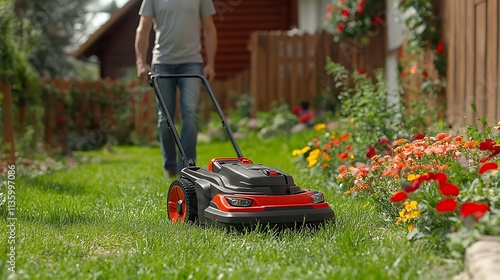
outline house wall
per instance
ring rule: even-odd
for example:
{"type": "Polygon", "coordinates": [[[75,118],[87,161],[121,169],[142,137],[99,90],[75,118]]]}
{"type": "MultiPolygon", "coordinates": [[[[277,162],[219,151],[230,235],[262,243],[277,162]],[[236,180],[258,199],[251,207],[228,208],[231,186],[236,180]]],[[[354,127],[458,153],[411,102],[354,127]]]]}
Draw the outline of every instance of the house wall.
{"type": "Polygon", "coordinates": [[[250,53],[248,49],[248,45],[252,32],[259,30],[287,30],[297,25],[297,0],[254,0],[250,1],[238,0],[219,0],[213,2],[218,13],[213,17],[218,33],[218,48],[216,60],[216,71],[218,79],[225,79],[234,75],[250,67],[250,53]]]}
{"type": "MultiPolygon", "coordinates": [[[[218,48],[215,68],[218,80],[223,80],[249,68],[250,64],[250,53],[248,49],[248,43],[252,32],[256,30],[287,30],[297,25],[297,0],[254,0],[250,1],[236,0],[216,0],[214,4],[217,14],[213,17],[218,33],[218,48]]],[[[130,0],[135,2],[128,12],[101,37],[87,53],[96,54],[101,62],[101,78],[109,77],[114,78],[134,74],[135,68],[135,55],[134,44],[135,32],[139,19],[138,12],[141,2],[140,0],[130,0]]],[[[154,40],[153,31],[150,40],[150,55],[154,40]]]]}

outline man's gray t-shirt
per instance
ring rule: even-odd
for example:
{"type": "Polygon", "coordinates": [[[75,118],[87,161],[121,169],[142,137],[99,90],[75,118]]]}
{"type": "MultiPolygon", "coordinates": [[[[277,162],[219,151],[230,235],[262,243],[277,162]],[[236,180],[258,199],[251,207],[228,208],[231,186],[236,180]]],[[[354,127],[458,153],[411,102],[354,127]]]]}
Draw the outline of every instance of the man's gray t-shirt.
{"type": "Polygon", "coordinates": [[[201,54],[200,34],[201,28],[201,19],[215,14],[215,9],[212,0],[143,0],[141,7],[139,11],[139,15],[153,17],[154,27],[156,35],[155,40],[155,44],[153,49],[152,64],[176,64],[198,62],[203,62],[201,54]]]}

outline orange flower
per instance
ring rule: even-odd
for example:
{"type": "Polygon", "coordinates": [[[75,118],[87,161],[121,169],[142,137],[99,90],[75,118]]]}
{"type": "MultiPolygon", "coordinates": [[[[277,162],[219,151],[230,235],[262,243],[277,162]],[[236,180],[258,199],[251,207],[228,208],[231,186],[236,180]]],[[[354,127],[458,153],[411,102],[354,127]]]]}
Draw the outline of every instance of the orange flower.
{"type": "Polygon", "coordinates": [[[452,138],[451,136],[447,136],[443,138],[442,141],[445,142],[451,142],[452,138]]]}
{"type": "Polygon", "coordinates": [[[337,179],[344,179],[348,177],[348,172],[346,171],[342,171],[337,177],[337,179]]]}
{"type": "Polygon", "coordinates": [[[329,167],[328,163],[323,163],[325,164],[322,164],[321,168],[322,166],[322,169],[325,169],[329,167]]]}
{"type": "Polygon", "coordinates": [[[338,154],[338,159],[344,159],[348,158],[349,154],[347,152],[343,152],[345,153],[338,154]]]}
{"type": "Polygon", "coordinates": [[[343,172],[347,172],[347,167],[346,169],[345,165],[340,165],[338,168],[339,171],[343,172]]]}
{"type": "Polygon", "coordinates": [[[345,134],[339,137],[339,140],[342,141],[347,141],[349,138],[350,134],[348,133],[345,134]]]}
{"type": "Polygon", "coordinates": [[[440,140],[441,140],[448,136],[446,133],[438,133],[435,137],[440,140]]]}
{"type": "Polygon", "coordinates": [[[394,144],[396,146],[398,146],[407,142],[407,140],[405,139],[399,139],[395,141],[394,144]]]}

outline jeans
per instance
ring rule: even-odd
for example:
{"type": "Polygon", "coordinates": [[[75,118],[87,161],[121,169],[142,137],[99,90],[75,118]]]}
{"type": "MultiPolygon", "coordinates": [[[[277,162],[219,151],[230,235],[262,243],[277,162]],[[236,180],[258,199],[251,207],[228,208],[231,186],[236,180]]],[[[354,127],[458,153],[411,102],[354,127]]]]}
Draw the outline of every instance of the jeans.
{"type": "MultiPolygon", "coordinates": [[[[175,116],[177,100],[176,95],[176,90],[178,85],[180,92],[180,105],[182,124],[180,136],[182,145],[188,158],[196,161],[196,145],[199,126],[198,111],[198,105],[201,87],[201,80],[196,78],[169,79],[163,78],[159,78],[158,82],[162,95],[167,105],[168,111],[172,119],[175,120],[175,116]]],[[[163,169],[169,172],[178,173],[182,167],[182,161],[179,154],[177,162],[176,144],[167,124],[167,120],[164,116],[158,100],[156,100],[158,115],[158,121],[159,137],[163,159],[163,169]]],[[[186,63],[184,64],[153,64],[153,71],[158,74],[197,74],[201,75],[203,71],[203,63],[186,63]]]]}

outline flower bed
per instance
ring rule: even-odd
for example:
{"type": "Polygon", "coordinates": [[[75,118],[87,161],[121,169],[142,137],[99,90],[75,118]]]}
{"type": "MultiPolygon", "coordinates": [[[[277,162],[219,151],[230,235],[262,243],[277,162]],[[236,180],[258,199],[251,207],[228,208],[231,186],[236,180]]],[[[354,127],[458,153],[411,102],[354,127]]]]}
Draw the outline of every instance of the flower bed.
{"type": "MultiPolygon", "coordinates": [[[[310,169],[329,174],[338,190],[346,194],[371,200],[388,219],[408,230],[408,240],[424,238],[432,242],[437,246],[448,244],[453,254],[460,257],[464,249],[474,241],[473,237],[482,234],[500,233],[498,212],[500,195],[500,178],[499,169],[500,139],[490,134],[492,138],[474,139],[473,135],[454,135],[447,133],[439,133],[434,136],[416,135],[409,139],[399,139],[392,141],[386,138],[380,138],[376,145],[368,147],[366,153],[361,149],[357,149],[354,141],[350,140],[352,133],[341,133],[326,130],[326,124],[318,124],[314,127],[321,135],[312,139],[304,148],[293,150],[293,155],[299,157],[300,163],[310,169]],[[454,234],[461,234],[459,245],[454,234]]],[[[494,128],[500,131],[500,121],[494,128]]]]}

